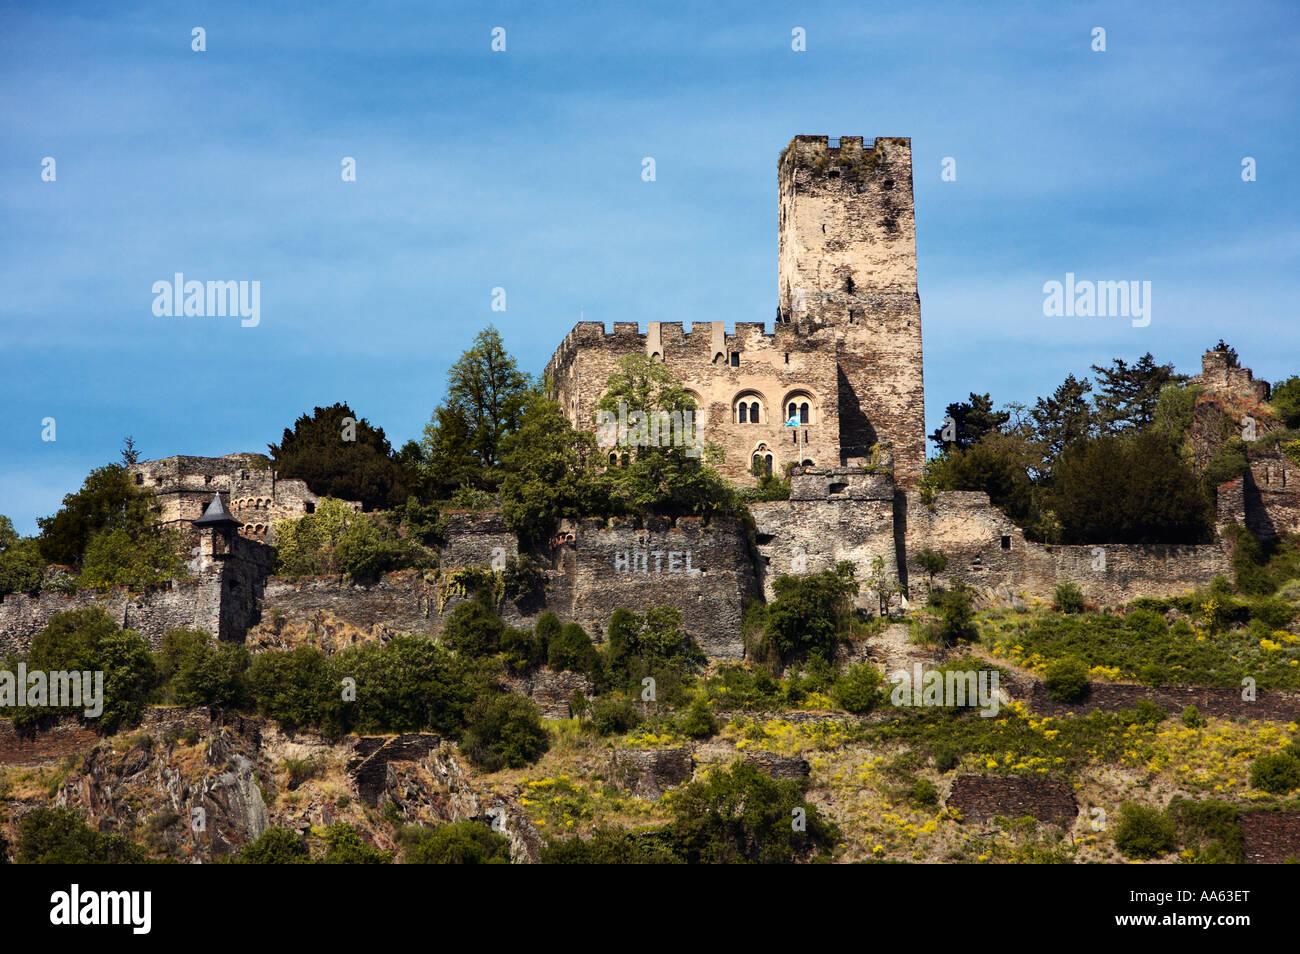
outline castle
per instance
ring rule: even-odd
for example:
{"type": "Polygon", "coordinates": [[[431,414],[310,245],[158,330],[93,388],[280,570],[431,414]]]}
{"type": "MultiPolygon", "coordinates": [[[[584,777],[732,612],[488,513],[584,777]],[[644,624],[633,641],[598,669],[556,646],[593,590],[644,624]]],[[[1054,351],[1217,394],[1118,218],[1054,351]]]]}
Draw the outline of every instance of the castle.
{"type": "MultiPolygon", "coordinates": [[[[730,335],[722,322],[650,322],[645,334],[632,322],[577,324],[546,367],[548,387],[575,426],[596,429],[596,406],[619,359],[635,353],[663,363],[696,399],[699,437],[724,449],[721,472],[736,483],[752,482],[752,466],[790,475],[790,499],[751,504],[753,536],[740,520],[660,517],[566,520],[540,560],[547,564],[541,593],[522,601],[503,599],[502,614],[511,625],[526,625],[548,608],[599,636],[614,610],[673,606],[709,656],[735,660],[745,651],[740,619],[747,600],[771,595],[780,574],[812,573],[850,561],[863,585],[857,601],[864,610],[925,595],[915,557],[924,548],[942,552],[949,564],[932,582],[968,581],[989,600],[1050,597],[1058,581],[1072,579],[1092,602],[1114,606],[1144,595],[1173,595],[1231,572],[1230,552],[1223,540],[1197,545],[1046,546],[1030,540],[980,492],[921,490],[925,458],[922,354],[909,139],[796,137],[780,155],[778,305],[774,332],[757,323],[738,322],[730,335]]],[[[171,626],[196,626],[238,641],[265,616],[320,619],[328,616],[374,632],[437,632],[460,596],[450,581],[457,567],[494,566],[519,550],[500,513],[449,513],[438,572],[404,571],[363,587],[332,576],[299,580],[270,577],[276,522],[314,512],[318,499],[302,481],[279,478],[263,455],[235,454],[219,458],[174,457],[131,465],[134,482],[157,495],[163,525],[191,533],[191,576],[148,592],[10,594],[0,605],[0,651],[22,651],[55,611],[96,604],[155,641],[171,626]]],[[[1277,448],[1250,451],[1248,473],[1218,488],[1218,524],[1243,523],[1263,539],[1300,531],[1300,470],[1277,448]]],[[[1269,388],[1225,350],[1205,354],[1190,436],[1203,457],[1260,410],[1269,388]]]]}
{"type": "Polygon", "coordinates": [[[735,332],[727,335],[723,321],[694,322],[686,333],[681,322],[651,321],[643,334],[635,322],[614,322],[612,335],[598,322],[579,322],[555,352],[545,371],[551,392],[575,426],[594,429],[596,404],[618,360],[640,352],[664,364],[695,399],[699,437],[724,449],[720,472],[736,483],[750,482],[754,462],[769,472],[783,473],[787,464],[836,468],[891,457],[898,487],[915,488],[924,470],[925,440],[921,325],[917,281],[910,139],[878,138],[868,147],[860,137],[797,136],[782,153],[779,161],[778,302],[774,333],[767,333],[762,322],[735,322],[735,332]]]}

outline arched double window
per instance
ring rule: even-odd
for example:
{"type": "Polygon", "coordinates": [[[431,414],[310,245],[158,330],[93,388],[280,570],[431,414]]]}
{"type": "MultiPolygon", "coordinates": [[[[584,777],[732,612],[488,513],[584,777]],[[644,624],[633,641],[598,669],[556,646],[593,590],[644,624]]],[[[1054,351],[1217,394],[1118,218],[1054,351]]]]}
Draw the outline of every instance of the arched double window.
{"type": "Polygon", "coordinates": [[[755,424],[764,423],[764,402],[761,396],[753,392],[744,392],[736,397],[733,402],[733,422],[744,424],[755,424]]]}
{"type": "Polygon", "coordinates": [[[787,395],[784,402],[784,423],[794,422],[801,426],[816,423],[817,413],[817,402],[811,394],[803,391],[795,391],[787,395]]]}
{"type": "Polygon", "coordinates": [[[752,453],[751,464],[755,469],[759,469],[764,473],[769,476],[773,473],[774,463],[774,457],[766,443],[760,443],[752,453]]]}

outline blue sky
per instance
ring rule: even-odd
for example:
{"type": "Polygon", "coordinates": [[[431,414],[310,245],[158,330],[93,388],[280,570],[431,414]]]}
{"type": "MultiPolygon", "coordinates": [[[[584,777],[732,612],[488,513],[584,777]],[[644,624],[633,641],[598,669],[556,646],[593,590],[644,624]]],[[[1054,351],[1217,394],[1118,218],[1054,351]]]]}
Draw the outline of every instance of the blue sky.
{"type": "Polygon", "coordinates": [[[252,3],[61,4],[0,4],[0,510],[27,533],[131,434],[146,458],[265,449],[299,413],[344,399],[398,444],[417,436],[444,392],[446,369],[490,321],[525,368],[536,374],[576,320],[772,321],[776,302],[776,155],[793,134],[912,137],[928,419],[933,430],[948,402],[989,390],[997,401],[1032,401],[1073,371],[1148,352],[1193,373],[1205,348],[1224,335],[1258,375],[1274,381],[1300,371],[1295,329],[1300,310],[1300,8],[1290,3],[714,4],[577,4],[567,13],[540,4],[312,3],[277,12],[252,3]],[[1044,318],[1042,285],[1070,271],[1082,278],[1152,281],[1152,323],[1142,329],[1122,319],[1044,318]],[[180,271],[190,278],[261,281],[261,322],[154,316],[152,285],[180,271]],[[357,182],[340,181],[342,157],[356,157],[357,182]],[[1241,181],[1242,157],[1256,158],[1257,182],[1241,181]],[[507,289],[507,312],[489,310],[495,286],[507,289]],[[657,181],[641,181],[642,157],[656,158],[657,181]],[[942,158],[956,159],[957,181],[940,181],[942,158]],[[506,28],[506,53],[489,49],[495,26],[506,28]],[[193,27],[206,29],[206,53],[190,50],[193,27]],[[792,28],[806,29],[807,51],[791,50],[792,28]],[[56,418],[57,440],[41,441],[44,417],[56,418]],[[45,156],[56,159],[56,182],[40,179],[45,156]],[[1095,26],[1106,29],[1106,52],[1091,50],[1095,26]]]}

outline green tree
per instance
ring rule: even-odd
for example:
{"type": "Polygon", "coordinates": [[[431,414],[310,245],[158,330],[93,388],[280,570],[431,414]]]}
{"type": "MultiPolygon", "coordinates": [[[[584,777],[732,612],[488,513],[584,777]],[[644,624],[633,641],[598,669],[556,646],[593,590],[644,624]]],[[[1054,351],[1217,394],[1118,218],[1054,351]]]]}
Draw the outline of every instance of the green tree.
{"type": "Polygon", "coordinates": [[[510,860],[509,841],[505,836],[478,822],[468,820],[434,826],[406,826],[398,831],[398,838],[404,848],[404,856],[406,864],[508,864],[510,860]]]}
{"type": "Polygon", "coordinates": [[[595,448],[595,438],[589,433],[575,429],[558,404],[532,392],[527,401],[519,430],[506,441],[503,458],[505,475],[501,485],[502,512],[507,524],[525,546],[536,546],[550,539],[560,518],[604,513],[608,506],[600,500],[591,466],[595,448]]]}
{"type": "Polygon", "coordinates": [[[317,862],[323,864],[391,864],[392,857],[390,853],[378,849],[364,841],[361,836],[352,826],[345,823],[336,823],[325,827],[324,838],[327,848],[325,853],[317,862]]]}
{"type": "Polygon", "coordinates": [[[1161,390],[1168,384],[1180,384],[1186,380],[1186,376],[1176,374],[1172,364],[1157,365],[1149,351],[1131,366],[1121,359],[1114,359],[1110,367],[1091,366],[1097,377],[1097,389],[1094,402],[1098,426],[1105,434],[1144,430],[1153,423],[1161,390]]]}
{"type": "Polygon", "coordinates": [[[935,574],[945,571],[948,563],[947,556],[937,551],[927,548],[913,554],[913,562],[927,573],[928,579],[927,584],[928,590],[932,591],[935,574]]]}
{"type": "Polygon", "coordinates": [[[964,451],[978,443],[985,435],[997,433],[1010,421],[1010,413],[1005,411],[994,411],[990,393],[981,395],[971,392],[969,401],[952,403],[947,406],[945,423],[929,437],[944,451],[964,451]],[[951,440],[945,436],[949,418],[952,423],[951,440]]]}
{"type": "Polygon", "coordinates": [[[853,580],[851,565],[842,565],[834,571],[828,570],[805,576],[780,576],[773,583],[775,598],[767,608],[763,657],[784,662],[805,658],[816,651],[825,659],[832,658],[836,643],[847,627],[852,611],[851,597],[858,592],[858,584],[853,580]]]}
{"type": "Polygon", "coordinates": [[[981,491],[988,494],[991,503],[1003,511],[1017,525],[1027,527],[1033,524],[1036,512],[1034,484],[1030,472],[1041,461],[1039,449],[1018,433],[988,435],[976,444],[963,451],[954,451],[932,460],[927,466],[928,477],[938,490],[981,491]]]}
{"type": "MultiPolygon", "coordinates": [[[[638,444],[627,448],[628,464],[604,470],[602,485],[615,512],[634,514],[655,513],[705,515],[738,512],[739,504],[734,489],[717,474],[706,458],[717,459],[717,450],[675,445],[676,437],[659,425],[659,444],[654,444],[648,423],[644,430],[631,424],[633,412],[657,417],[695,411],[695,401],[662,363],[640,354],[623,357],[607,380],[606,390],[596,407],[616,416],[625,408],[629,421],[628,442],[638,444]],[[639,446],[644,435],[647,446],[639,446]]],[[[602,447],[602,451],[611,450],[622,455],[623,449],[602,447]]]]}
{"type": "Polygon", "coordinates": [[[39,547],[41,556],[46,562],[79,568],[92,538],[101,532],[120,530],[137,539],[152,521],[157,506],[151,496],[137,490],[126,469],[118,465],[107,465],[90,472],[80,490],[65,496],[60,510],[51,517],[37,519],[40,528],[39,547]]]}
{"type": "Polygon", "coordinates": [[[428,465],[442,486],[471,484],[491,489],[498,485],[501,476],[498,470],[508,438],[519,430],[529,398],[530,380],[506,351],[500,334],[490,325],[476,336],[473,344],[448,371],[448,391],[443,404],[435,413],[425,430],[423,443],[428,465]]]}
{"type": "Polygon", "coordinates": [[[678,854],[689,863],[786,863],[814,858],[828,858],[839,837],[839,830],[803,797],[801,785],[793,780],[777,780],[752,766],[740,761],[727,770],[713,772],[704,779],[687,784],[672,794],[669,836],[678,854]]]}
{"type": "Polygon", "coordinates": [[[382,509],[404,501],[407,495],[402,464],[398,461],[383,431],[357,415],[345,402],[326,407],[315,407],[312,416],[303,414],[296,420],[292,429],[286,428],[279,444],[268,445],[272,460],[281,477],[302,479],[316,495],[361,502],[366,509],[382,509]]]}
{"type": "Polygon", "coordinates": [[[37,591],[40,587],[44,565],[37,538],[24,538],[17,533],[8,517],[0,514],[0,597],[13,593],[37,591]]]}
{"type": "Polygon", "coordinates": [[[1194,475],[1174,447],[1156,434],[1146,433],[1130,437],[1104,437],[1081,442],[1063,455],[1056,468],[1047,504],[1060,520],[1065,543],[1196,543],[1206,539],[1210,531],[1209,505],[1194,475]]]}
{"type": "Polygon", "coordinates": [[[530,698],[510,693],[487,693],[479,697],[470,708],[465,729],[461,737],[461,748],[476,767],[488,772],[495,772],[502,768],[521,768],[537,760],[549,747],[547,732],[542,723],[537,705],[530,698]]]}
{"type": "Polygon", "coordinates": [[[123,834],[99,832],[91,828],[74,812],[68,809],[41,806],[24,815],[18,825],[17,862],[21,864],[138,864],[145,860],[144,851],[123,834]]]}
{"type": "Polygon", "coordinates": [[[1300,428],[1300,376],[1293,375],[1284,381],[1273,386],[1270,396],[1270,403],[1288,428],[1300,428]]]}
{"type": "Polygon", "coordinates": [[[151,530],[133,534],[126,529],[100,530],[91,537],[84,551],[81,571],[77,577],[77,586],[104,589],[116,586],[125,586],[135,590],[189,575],[184,563],[177,554],[185,548],[185,538],[180,532],[151,530]]]}
{"type": "Polygon", "coordinates": [[[169,700],[179,705],[238,709],[247,701],[245,674],[250,664],[248,649],[242,643],[216,642],[206,631],[176,628],[163,633],[158,656],[158,671],[169,700]]]}
{"type": "Polygon", "coordinates": [[[1159,857],[1173,850],[1176,844],[1176,829],[1173,821],[1158,809],[1132,802],[1126,802],[1121,805],[1120,816],[1114,835],[1116,845],[1126,857],[1147,860],[1159,857]]]}
{"type": "Polygon", "coordinates": [[[1079,380],[1071,373],[1050,397],[1038,399],[1029,416],[1041,453],[1040,472],[1050,473],[1053,465],[1065,449],[1094,435],[1097,427],[1097,421],[1088,400],[1093,387],[1087,378],[1079,380]]]}
{"type": "Polygon", "coordinates": [[[295,832],[283,827],[272,826],[268,828],[255,840],[247,844],[233,860],[238,864],[310,864],[310,853],[306,842],[295,832]]]}

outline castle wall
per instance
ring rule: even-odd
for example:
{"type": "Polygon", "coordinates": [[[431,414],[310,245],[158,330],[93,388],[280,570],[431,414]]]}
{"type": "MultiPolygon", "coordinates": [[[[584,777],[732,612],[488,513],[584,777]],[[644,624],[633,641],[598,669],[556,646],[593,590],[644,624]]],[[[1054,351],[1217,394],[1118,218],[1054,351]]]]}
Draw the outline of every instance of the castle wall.
{"type": "MultiPolygon", "coordinates": [[[[697,401],[696,421],[705,442],[720,445],[725,456],[718,470],[735,484],[753,484],[749,471],[754,454],[773,455],[773,472],[782,473],[785,464],[810,460],[819,465],[839,464],[839,384],[834,353],[784,327],[769,335],[760,323],[737,323],[734,334],[724,334],[722,322],[695,323],[687,333],[680,322],[651,322],[648,331],[640,334],[635,323],[615,323],[613,333],[605,333],[602,323],[584,322],[576,326],[557,351],[546,370],[554,395],[575,426],[590,430],[595,428],[597,404],[619,360],[632,353],[656,354],[697,401]],[[790,402],[810,404],[809,425],[796,428],[784,427],[790,402]],[[738,422],[737,403],[760,404],[759,422],[738,422]],[[739,364],[733,367],[731,355],[736,353],[739,364]]],[[[609,448],[620,454],[625,448],[609,448]]]]}

